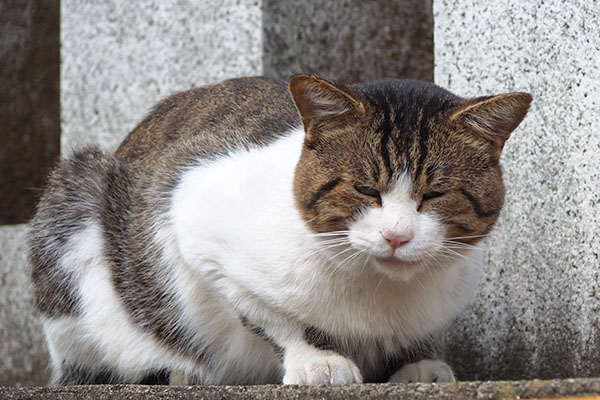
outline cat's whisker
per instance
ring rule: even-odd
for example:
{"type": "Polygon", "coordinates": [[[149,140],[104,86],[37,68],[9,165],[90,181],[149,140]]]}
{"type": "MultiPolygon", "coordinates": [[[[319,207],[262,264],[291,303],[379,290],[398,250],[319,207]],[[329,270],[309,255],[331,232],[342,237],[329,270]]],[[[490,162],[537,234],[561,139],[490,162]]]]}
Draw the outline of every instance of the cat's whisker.
{"type": "Polygon", "coordinates": [[[469,183],[473,182],[473,180],[469,178],[458,177],[452,176],[438,176],[437,178],[439,179],[454,180],[456,181],[469,183]]]}
{"type": "Polygon", "coordinates": [[[360,267],[360,269],[353,279],[353,283],[358,279],[364,274],[365,270],[368,266],[368,260],[369,256],[365,254],[363,254],[364,258],[365,258],[363,262],[360,267]]]}
{"type": "Polygon", "coordinates": [[[451,237],[445,239],[447,240],[452,240],[467,239],[484,238],[489,236],[491,234],[482,234],[480,235],[461,236],[455,237],[451,237]]]}
{"type": "Polygon", "coordinates": [[[457,247],[449,246],[442,243],[434,246],[435,251],[442,256],[451,259],[461,258],[475,263],[475,259],[471,257],[466,254],[459,253],[460,250],[465,251],[471,251],[471,248],[457,247]]]}
{"type": "MultiPolygon", "coordinates": [[[[353,249],[354,248],[350,248],[346,250],[353,250],[354,252],[345,258],[335,266],[334,266],[333,270],[337,272],[343,271],[343,269],[346,265],[348,263],[363,253],[359,250],[353,249]]],[[[344,250],[344,252],[340,252],[337,256],[338,256],[345,252],[344,250]]]]}
{"type": "Polygon", "coordinates": [[[329,250],[339,248],[340,246],[344,246],[348,245],[348,243],[342,242],[333,242],[335,243],[331,243],[320,245],[314,246],[313,248],[313,252],[310,253],[319,253],[326,252],[329,250]]]}
{"type": "Polygon", "coordinates": [[[377,292],[378,289],[381,284],[386,277],[383,274],[379,281],[375,288],[374,287],[374,292],[377,292]]]}
{"type": "MultiPolygon", "coordinates": [[[[357,252],[352,256],[347,259],[342,266],[345,268],[346,266],[351,264],[358,260],[359,258],[363,256],[363,253],[359,251],[355,251],[357,252]]],[[[362,263],[361,268],[363,268],[364,264],[365,263],[362,263]]]]}
{"type": "Polygon", "coordinates": [[[349,239],[347,238],[332,238],[330,239],[319,240],[315,243],[318,245],[320,245],[332,243],[350,243],[349,239]]]}
{"type": "Polygon", "coordinates": [[[459,242],[447,241],[442,243],[444,247],[459,249],[474,250],[481,251],[485,250],[480,247],[459,242]]]}
{"type": "Polygon", "coordinates": [[[450,256],[461,258],[467,260],[471,262],[476,262],[477,260],[472,257],[468,256],[469,255],[462,254],[452,249],[446,247],[438,250],[440,251],[440,252],[444,254],[444,253],[450,256]]]}
{"type": "Polygon", "coordinates": [[[336,258],[340,256],[348,251],[351,251],[352,253],[344,258],[341,262],[339,262],[335,268],[341,267],[348,259],[360,253],[355,249],[351,248],[349,248],[341,252],[336,255],[336,258]]]}
{"type": "Polygon", "coordinates": [[[333,231],[329,232],[313,233],[309,233],[308,235],[312,237],[320,237],[339,236],[346,236],[351,232],[347,230],[343,230],[345,231],[333,231]]]}
{"type": "Polygon", "coordinates": [[[351,248],[353,247],[349,247],[336,253],[332,255],[326,259],[327,262],[331,262],[345,253],[346,253],[349,251],[356,251],[358,250],[351,248]]]}
{"type": "Polygon", "coordinates": [[[334,238],[332,239],[320,240],[314,243],[314,247],[318,250],[324,250],[342,245],[349,245],[352,243],[346,238],[334,238]]]}
{"type": "Polygon", "coordinates": [[[419,285],[422,289],[425,289],[425,286],[421,280],[419,274],[416,274],[413,278],[419,285]]]}
{"type": "MultiPolygon", "coordinates": [[[[323,246],[323,247],[318,246],[311,251],[310,253],[302,255],[304,259],[309,258],[314,256],[320,254],[327,252],[327,251],[343,245],[348,245],[348,243],[339,243],[335,244],[335,243],[327,246],[323,246]]],[[[335,258],[335,255],[331,256],[335,258]]]]}
{"type": "Polygon", "coordinates": [[[426,250],[425,251],[426,255],[430,258],[441,268],[443,268],[443,266],[439,260],[435,255],[430,252],[426,250]]]}

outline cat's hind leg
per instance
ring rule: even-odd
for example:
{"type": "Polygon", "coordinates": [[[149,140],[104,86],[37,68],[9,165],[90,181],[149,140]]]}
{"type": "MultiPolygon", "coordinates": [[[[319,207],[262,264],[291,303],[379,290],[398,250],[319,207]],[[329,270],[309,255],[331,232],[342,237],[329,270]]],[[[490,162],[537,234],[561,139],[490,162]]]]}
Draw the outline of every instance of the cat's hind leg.
{"type": "Polygon", "coordinates": [[[101,368],[91,369],[81,366],[64,363],[60,370],[58,380],[56,383],[59,385],[76,385],[99,384],[117,384],[126,383],[122,378],[108,369],[101,368]]]}
{"type": "Polygon", "coordinates": [[[44,327],[51,359],[52,371],[51,385],[118,384],[132,383],[146,385],[169,385],[169,371],[165,369],[149,370],[139,378],[131,377],[125,377],[109,367],[103,362],[100,355],[81,327],[82,323],[77,317],[50,318],[45,321],[44,327]]]}
{"type": "Polygon", "coordinates": [[[77,316],[66,316],[57,318],[47,318],[44,322],[44,328],[51,360],[52,372],[51,385],[71,385],[125,383],[119,375],[102,365],[100,354],[90,342],[81,326],[81,322],[77,316]]]}

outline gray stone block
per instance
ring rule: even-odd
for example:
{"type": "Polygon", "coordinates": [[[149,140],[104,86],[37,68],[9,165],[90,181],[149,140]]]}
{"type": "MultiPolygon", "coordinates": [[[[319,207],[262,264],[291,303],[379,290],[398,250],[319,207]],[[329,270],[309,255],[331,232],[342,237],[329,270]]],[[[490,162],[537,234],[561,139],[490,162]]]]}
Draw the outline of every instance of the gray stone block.
{"type": "Polygon", "coordinates": [[[262,74],[262,40],[260,3],[255,1],[233,0],[211,1],[189,0],[161,0],[84,2],[75,0],[61,1],[61,148],[66,155],[74,148],[93,143],[114,151],[120,142],[159,100],[175,92],[237,76],[262,74]]]}
{"type": "Polygon", "coordinates": [[[58,0],[14,0],[0,2],[0,88],[0,225],[24,223],[31,217],[39,194],[39,189],[44,185],[48,171],[54,164],[59,154],[59,29],[58,0]]]}
{"type": "Polygon", "coordinates": [[[299,1],[285,0],[263,0],[264,48],[264,73],[268,76],[283,78],[299,73],[315,73],[329,78],[351,82],[357,82],[386,77],[400,77],[433,81],[433,21],[431,0],[396,0],[381,2],[350,0],[331,1],[325,0],[299,1]]]}
{"type": "Polygon", "coordinates": [[[31,285],[29,280],[30,270],[26,261],[25,225],[16,225],[0,227],[0,385],[14,385],[18,386],[42,384],[49,379],[48,357],[40,320],[37,314],[33,311],[31,285]]]}
{"type": "Polygon", "coordinates": [[[507,187],[506,204],[494,233],[487,240],[487,263],[484,280],[473,304],[450,329],[447,355],[461,379],[510,379],[591,376],[600,376],[600,166],[598,162],[600,153],[600,51],[597,28],[600,23],[600,3],[583,1],[565,2],[558,0],[519,2],[504,0],[435,0],[434,5],[435,31],[435,82],[459,94],[476,95],[513,91],[529,91],[535,98],[530,113],[506,144],[502,159],[507,187]]]}

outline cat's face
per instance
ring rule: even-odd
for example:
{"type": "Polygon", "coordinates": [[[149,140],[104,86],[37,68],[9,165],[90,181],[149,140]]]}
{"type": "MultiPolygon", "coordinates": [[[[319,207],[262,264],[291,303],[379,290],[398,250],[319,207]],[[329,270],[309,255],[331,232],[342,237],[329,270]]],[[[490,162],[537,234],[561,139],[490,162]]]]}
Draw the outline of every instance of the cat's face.
{"type": "Polygon", "coordinates": [[[290,88],[303,120],[306,132],[305,146],[296,169],[294,188],[297,204],[308,226],[333,244],[346,243],[373,261],[375,268],[395,279],[406,280],[423,270],[445,264],[442,259],[457,256],[491,230],[503,205],[504,189],[498,160],[504,142],[524,117],[532,97],[519,93],[467,100],[462,99],[434,85],[415,81],[387,80],[351,87],[345,87],[304,75],[291,79],[290,88]]]}

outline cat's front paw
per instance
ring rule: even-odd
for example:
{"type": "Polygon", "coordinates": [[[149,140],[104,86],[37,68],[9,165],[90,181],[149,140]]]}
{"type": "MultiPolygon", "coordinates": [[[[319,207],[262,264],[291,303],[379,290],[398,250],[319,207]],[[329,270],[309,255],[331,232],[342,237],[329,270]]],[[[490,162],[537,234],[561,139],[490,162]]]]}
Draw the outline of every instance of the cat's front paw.
{"type": "Polygon", "coordinates": [[[429,359],[406,365],[395,373],[392,376],[389,381],[395,383],[429,382],[447,383],[456,381],[450,366],[444,362],[439,360],[429,360],[429,359]]]}
{"type": "Polygon", "coordinates": [[[362,376],[357,366],[353,361],[334,352],[324,351],[320,351],[317,353],[296,357],[285,363],[285,374],[283,380],[284,384],[314,385],[325,384],[339,384],[362,383],[362,376]]]}

